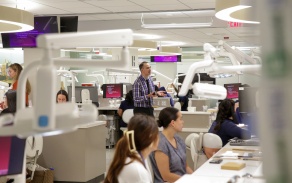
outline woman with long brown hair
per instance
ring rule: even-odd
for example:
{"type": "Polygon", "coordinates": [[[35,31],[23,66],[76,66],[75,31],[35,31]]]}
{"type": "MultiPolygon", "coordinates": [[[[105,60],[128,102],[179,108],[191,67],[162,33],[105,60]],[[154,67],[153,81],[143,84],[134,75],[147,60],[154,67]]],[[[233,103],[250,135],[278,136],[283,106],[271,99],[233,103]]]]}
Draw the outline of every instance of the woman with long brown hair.
{"type": "Polygon", "coordinates": [[[228,142],[229,140],[235,137],[242,139],[250,139],[251,137],[251,133],[247,130],[241,128],[237,126],[237,121],[234,109],[235,102],[233,100],[229,99],[225,99],[219,104],[219,108],[216,119],[212,124],[208,132],[208,133],[212,133],[217,134],[221,139],[224,147],[228,142]]]}
{"type": "MultiPolygon", "coordinates": [[[[17,63],[13,63],[15,64],[11,64],[8,69],[8,74],[13,81],[12,86],[12,90],[17,90],[18,84],[18,79],[20,74],[23,69],[21,65],[17,63]]],[[[28,107],[28,96],[31,92],[31,87],[29,82],[27,79],[26,86],[26,104],[28,107]]]]}
{"type": "Polygon", "coordinates": [[[140,114],[133,116],[128,124],[127,132],[126,130],[123,137],[119,140],[116,146],[115,153],[113,160],[110,166],[105,179],[104,183],[151,183],[152,179],[146,159],[152,151],[156,149],[158,144],[159,139],[158,134],[158,127],[155,121],[154,117],[146,115],[140,114]]]}

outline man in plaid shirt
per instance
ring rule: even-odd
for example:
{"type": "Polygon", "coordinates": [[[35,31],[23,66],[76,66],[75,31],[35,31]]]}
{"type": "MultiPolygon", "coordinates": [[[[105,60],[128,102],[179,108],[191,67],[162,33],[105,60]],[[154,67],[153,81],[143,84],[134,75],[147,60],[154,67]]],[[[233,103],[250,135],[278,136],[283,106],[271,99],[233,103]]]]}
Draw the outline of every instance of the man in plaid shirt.
{"type": "Polygon", "coordinates": [[[158,96],[165,96],[165,93],[162,91],[155,92],[154,84],[150,76],[151,74],[151,67],[149,63],[144,61],[139,65],[139,67],[141,74],[136,80],[133,85],[133,89],[134,109],[134,114],[141,113],[149,115],[154,116],[153,113],[154,110],[152,106],[153,104],[153,97],[158,96]]]}

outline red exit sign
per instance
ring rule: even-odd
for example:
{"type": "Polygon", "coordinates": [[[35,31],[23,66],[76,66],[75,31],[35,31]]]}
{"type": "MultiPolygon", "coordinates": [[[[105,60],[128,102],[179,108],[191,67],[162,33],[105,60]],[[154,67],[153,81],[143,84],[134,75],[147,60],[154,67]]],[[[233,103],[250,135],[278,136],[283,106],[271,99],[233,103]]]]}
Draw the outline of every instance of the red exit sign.
{"type": "Polygon", "coordinates": [[[243,23],[235,22],[228,22],[229,27],[242,27],[243,25],[243,23]]]}

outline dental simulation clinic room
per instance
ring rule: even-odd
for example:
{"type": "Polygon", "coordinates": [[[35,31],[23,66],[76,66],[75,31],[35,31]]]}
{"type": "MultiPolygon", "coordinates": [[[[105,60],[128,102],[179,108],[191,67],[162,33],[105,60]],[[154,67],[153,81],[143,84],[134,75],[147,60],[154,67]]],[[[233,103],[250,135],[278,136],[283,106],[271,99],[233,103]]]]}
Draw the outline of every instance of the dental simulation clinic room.
{"type": "Polygon", "coordinates": [[[268,183],[292,183],[291,137],[292,65],[290,59],[292,44],[291,30],[292,2],[287,0],[158,0],[2,0],[0,4],[0,148],[0,183],[162,183],[166,182],[185,183],[241,183],[245,182],[268,183]]]}

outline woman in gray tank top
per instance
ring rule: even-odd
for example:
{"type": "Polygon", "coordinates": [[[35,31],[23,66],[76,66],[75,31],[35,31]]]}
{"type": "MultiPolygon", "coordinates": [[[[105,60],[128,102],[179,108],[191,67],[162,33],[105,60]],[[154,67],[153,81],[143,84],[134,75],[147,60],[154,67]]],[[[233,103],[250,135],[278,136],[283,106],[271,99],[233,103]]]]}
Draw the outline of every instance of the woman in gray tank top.
{"type": "Polygon", "coordinates": [[[163,131],[159,135],[160,139],[159,144],[157,150],[150,154],[150,159],[154,175],[154,182],[157,183],[170,182],[174,182],[180,178],[183,175],[187,173],[191,174],[194,171],[186,164],[186,146],[182,138],[176,134],[182,130],[184,121],[182,119],[182,115],[180,111],[175,108],[167,107],[162,110],[159,115],[158,125],[159,127],[163,126],[163,131]]]}

